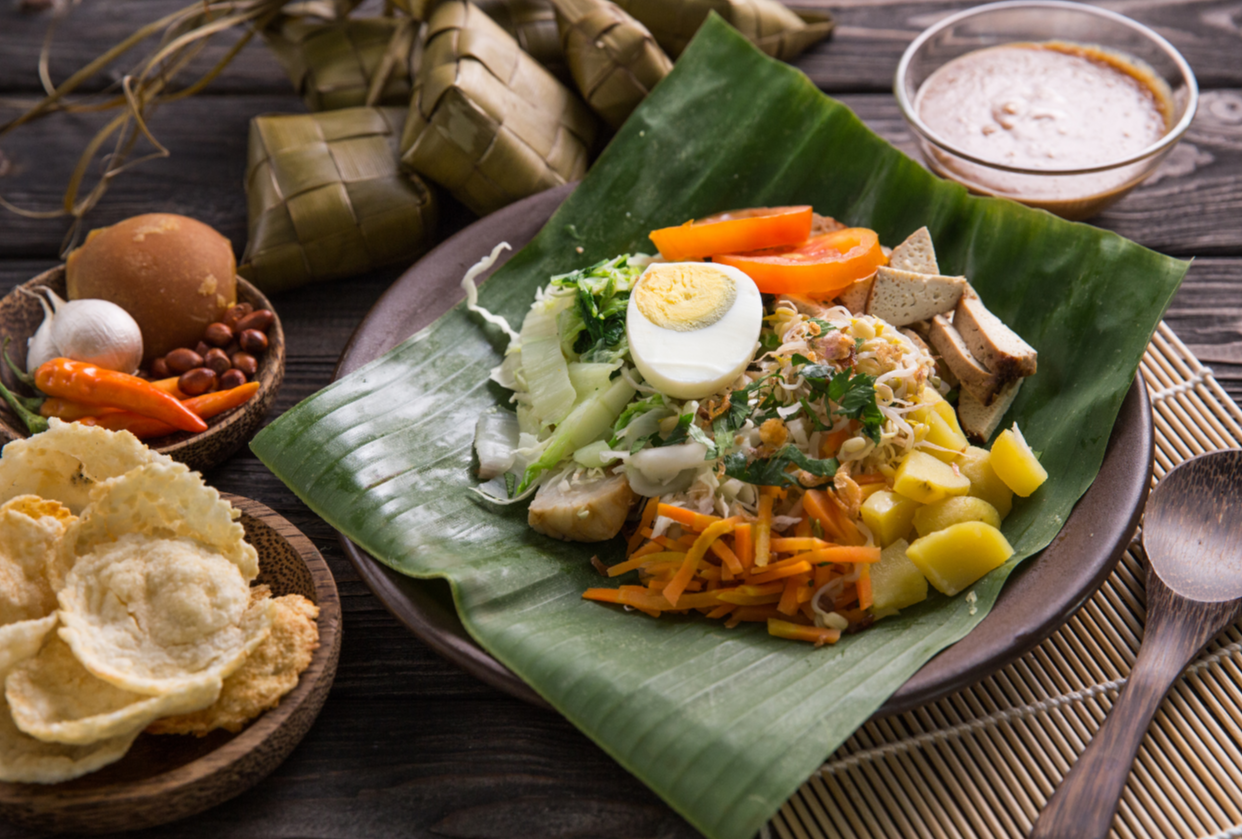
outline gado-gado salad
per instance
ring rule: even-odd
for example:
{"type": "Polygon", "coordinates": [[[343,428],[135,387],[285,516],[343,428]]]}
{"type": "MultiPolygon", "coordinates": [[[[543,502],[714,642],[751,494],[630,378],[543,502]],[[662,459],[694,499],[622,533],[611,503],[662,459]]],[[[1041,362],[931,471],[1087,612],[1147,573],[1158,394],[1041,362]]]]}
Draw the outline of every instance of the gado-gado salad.
{"type": "Polygon", "coordinates": [[[989,450],[970,444],[990,439],[1026,377],[1036,372],[1036,352],[988,310],[964,277],[941,275],[926,227],[889,252],[870,229],[848,228],[803,206],[727,213],[650,234],[661,256],[623,255],[553,278],[537,295],[518,332],[474,303],[474,280],[500,249],[466,275],[470,307],[511,334],[507,355],[491,378],[512,392],[511,406],[480,417],[475,438],[482,492],[498,504],[528,500],[530,527],[553,538],[593,543],[626,534],[627,559],[610,567],[592,559],[609,578],[637,572],[637,583],[589,589],[583,596],[649,613],[697,611],[729,625],[765,620],[772,635],[824,644],[927,598],[929,586],[955,596],[1014,553],[999,528],[1016,495],[1029,497],[1048,477],[1016,425],[999,433],[989,450]]]}

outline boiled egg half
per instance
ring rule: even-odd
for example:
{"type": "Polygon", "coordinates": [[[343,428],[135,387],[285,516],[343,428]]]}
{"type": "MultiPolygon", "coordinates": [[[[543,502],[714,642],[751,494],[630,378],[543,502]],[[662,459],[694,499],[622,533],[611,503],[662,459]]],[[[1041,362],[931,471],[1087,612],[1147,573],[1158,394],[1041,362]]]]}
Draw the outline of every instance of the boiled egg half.
{"type": "Polygon", "coordinates": [[[678,399],[701,399],[731,384],[746,368],[756,353],[763,315],[761,295],[754,282],[743,272],[730,266],[702,262],[652,263],[636,282],[628,303],[626,330],[632,359],[647,382],[664,393],[678,399]]]}

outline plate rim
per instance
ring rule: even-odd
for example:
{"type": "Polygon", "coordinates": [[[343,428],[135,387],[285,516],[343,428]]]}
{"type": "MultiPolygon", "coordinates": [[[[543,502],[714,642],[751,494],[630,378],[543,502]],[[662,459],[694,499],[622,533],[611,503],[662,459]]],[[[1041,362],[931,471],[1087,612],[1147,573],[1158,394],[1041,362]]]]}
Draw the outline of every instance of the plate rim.
{"type": "MultiPolygon", "coordinates": [[[[1020,658],[1060,628],[1103,584],[1130,543],[1140,521],[1151,484],[1154,455],[1154,438],[1149,397],[1138,371],[1121,405],[1097,477],[1083,494],[1050,545],[1020,565],[1008,579],[990,613],[961,640],[936,654],[882,705],[875,716],[901,713],[961,690],[1020,658]],[[1000,607],[1038,587],[1053,570],[1037,561],[1053,548],[1063,552],[1092,554],[1091,574],[1063,598],[1043,598],[1035,621],[1017,631],[1004,625],[1013,613],[1000,607]],[[1077,545],[1092,540],[1104,546],[1092,552],[1077,545]]],[[[473,240],[483,231],[506,227],[536,233],[577,184],[571,183],[525,198],[458,231],[412,265],[386,290],[356,327],[333,372],[334,382],[408,338],[383,329],[383,318],[403,308],[396,303],[418,289],[420,275],[442,264],[460,266],[459,276],[496,242],[520,237],[483,235],[490,244],[481,249],[473,240]]],[[[552,708],[538,693],[471,639],[454,610],[409,608],[420,587],[430,582],[403,575],[375,559],[338,530],[337,539],[357,573],[389,612],[433,650],[488,685],[538,707],[552,708]]],[[[528,238],[482,275],[485,279],[527,243],[528,238]]]]}

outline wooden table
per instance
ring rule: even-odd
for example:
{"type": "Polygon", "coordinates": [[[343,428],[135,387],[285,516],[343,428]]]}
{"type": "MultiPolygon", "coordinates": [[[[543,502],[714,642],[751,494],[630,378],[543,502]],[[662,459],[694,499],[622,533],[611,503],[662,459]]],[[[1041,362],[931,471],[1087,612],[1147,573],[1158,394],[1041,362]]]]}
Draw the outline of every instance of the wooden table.
{"type": "MultiPolygon", "coordinates": [[[[214,487],[262,501],[295,523],[315,541],[336,574],[345,612],[344,646],[335,686],[316,726],[283,766],[251,791],[196,818],[147,833],[160,836],[315,837],[445,836],[478,839],[550,839],[554,837],[687,837],[697,835],[684,821],[557,714],[527,705],[487,687],[431,652],[387,613],[353,571],[330,529],[246,451],[206,476],[214,487]]],[[[1152,26],[1184,53],[1197,74],[1203,93],[1197,119],[1183,141],[1152,179],[1094,222],[1168,254],[1197,258],[1166,319],[1237,400],[1242,396],[1242,8],[1233,0],[1147,0],[1110,6],[1152,26]]],[[[241,254],[247,236],[243,187],[248,121],[255,113],[304,111],[272,56],[253,43],[204,94],[161,110],[150,125],[173,157],[147,163],[120,178],[87,222],[94,228],[143,212],[164,211],[191,215],[219,228],[241,254]]],[[[797,62],[818,85],[851,106],[871,127],[911,154],[915,151],[890,92],[893,71],[904,47],[923,28],[970,3],[851,0],[841,4],[801,0],[830,9],[839,21],[835,36],[797,62]]],[[[370,306],[402,269],[398,267],[354,279],[289,292],[274,298],[288,334],[288,369],[274,416],[329,383],[339,353],[370,306]]],[[[24,208],[54,209],[78,155],[102,118],[79,114],[43,120],[0,141],[0,195],[24,208]]],[[[59,28],[50,66],[51,78],[59,81],[141,25],[183,5],[184,0],[84,1],[59,28]]],[[[0,120],[40,94],[36,63],[48,15],[23,13],[13,1],[0,5],[0,101],[0,120]]],[[[55,264],[67,223],[28,219],[0,211],[0,293],[55,264]]],[[[204,69],[227,48],[229,36],[210,46],[199,61],[204,69]]],[[[463,209],[448,213],[448,229],[471,221],[463,209]]],[[[103,73],[87,86],[97,91],[120,76],[103,73]]],[[[0,824],[0,839],[29,835],[0,824]]]]}

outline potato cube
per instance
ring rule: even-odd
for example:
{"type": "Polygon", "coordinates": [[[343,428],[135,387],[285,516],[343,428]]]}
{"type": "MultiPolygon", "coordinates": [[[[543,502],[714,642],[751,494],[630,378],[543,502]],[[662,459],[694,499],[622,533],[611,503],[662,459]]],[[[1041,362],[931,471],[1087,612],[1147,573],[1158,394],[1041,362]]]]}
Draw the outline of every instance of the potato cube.
{"type": "Polygon", "coordinates": [[[929,415],[934,412],[939,404],[944,403],[952,412],[952,408],[934,388],[925,384],[915,400],[920,406],[907,413],[907,419],[911,422],[926,423],[929,415]]]}
{"type": "Polygon", "coordinates": [[[891,491],[881,490],[869,496],[861,507],[861,513],[864,524],[871,530],[877,542],[883,547],[893,543],[909,534],[914,515],[920,504],[891,491]]]}
{"type": "Polygon", "coordinates": [[[968,440],[957,425],[956,418],[948,402],[940,402],[936,407],[943,403],[948,409],[948,413],[954,416],[953,423],[948,422],[939,410],[929,410],[925,423],[927,430],[921,443],[928,443],[941,448],[928,450],[929,454],[946,463],[952,463],[968,446],[968,440]]]}
{"type": "Polygon", "coordinates": [[[1001,522],[1001,517],[995,508],[984,500],[971,496],[955,496],[918,508],[913,517],[913,523],[920,537],[944,529],[956,524],[969,521],[980,521],[999,529],[1001,522]]]}
{"type": "Polygon", "coordinates": [[[971,484],[969,495],[986,501],[994,507],[1002,519],[1011,511],[1013,492],[996,474],[991,465],[991,455],[988,450],[971,445],[956,461],[960,472],[970,480],[971,484]]]}
{"type": "Polygon", "coordinates": [[[877,617],[883,617],[926,599],[928,590],[927,580],[917,567],[906,555],[908,544],[904,539],[898,539],[881,553],[880,561],[870,567],[873,601],[872,612],[877,617]]]}
{"type": "Polygon", "coordinates": [[[921,504],[931,503],[946,497],[968,494],[971,481],[947,464],[927,453],[916,450],[909,453],[898,468],[894,477],[894,489],[897,493],[921,504]]]}
{"type": "Polygon", "coordinates": [[[1004,563],[1014,552],[1004,535],[996,528],[982,522],[973,521],[956,524],[918,539],[907,548],[907,555],[934,587],[945,595],[955,595],[1004,563]]]}
{"type": "Polygon", "coordinates": [[[1048,473],[1040,463],[1023,437],[1015,422],[1013,427],[1001,432],[992,444],[991,455],[991,465],[998,477],[1019,496],[1028,497],[1048,479],[1048,473]]]}

